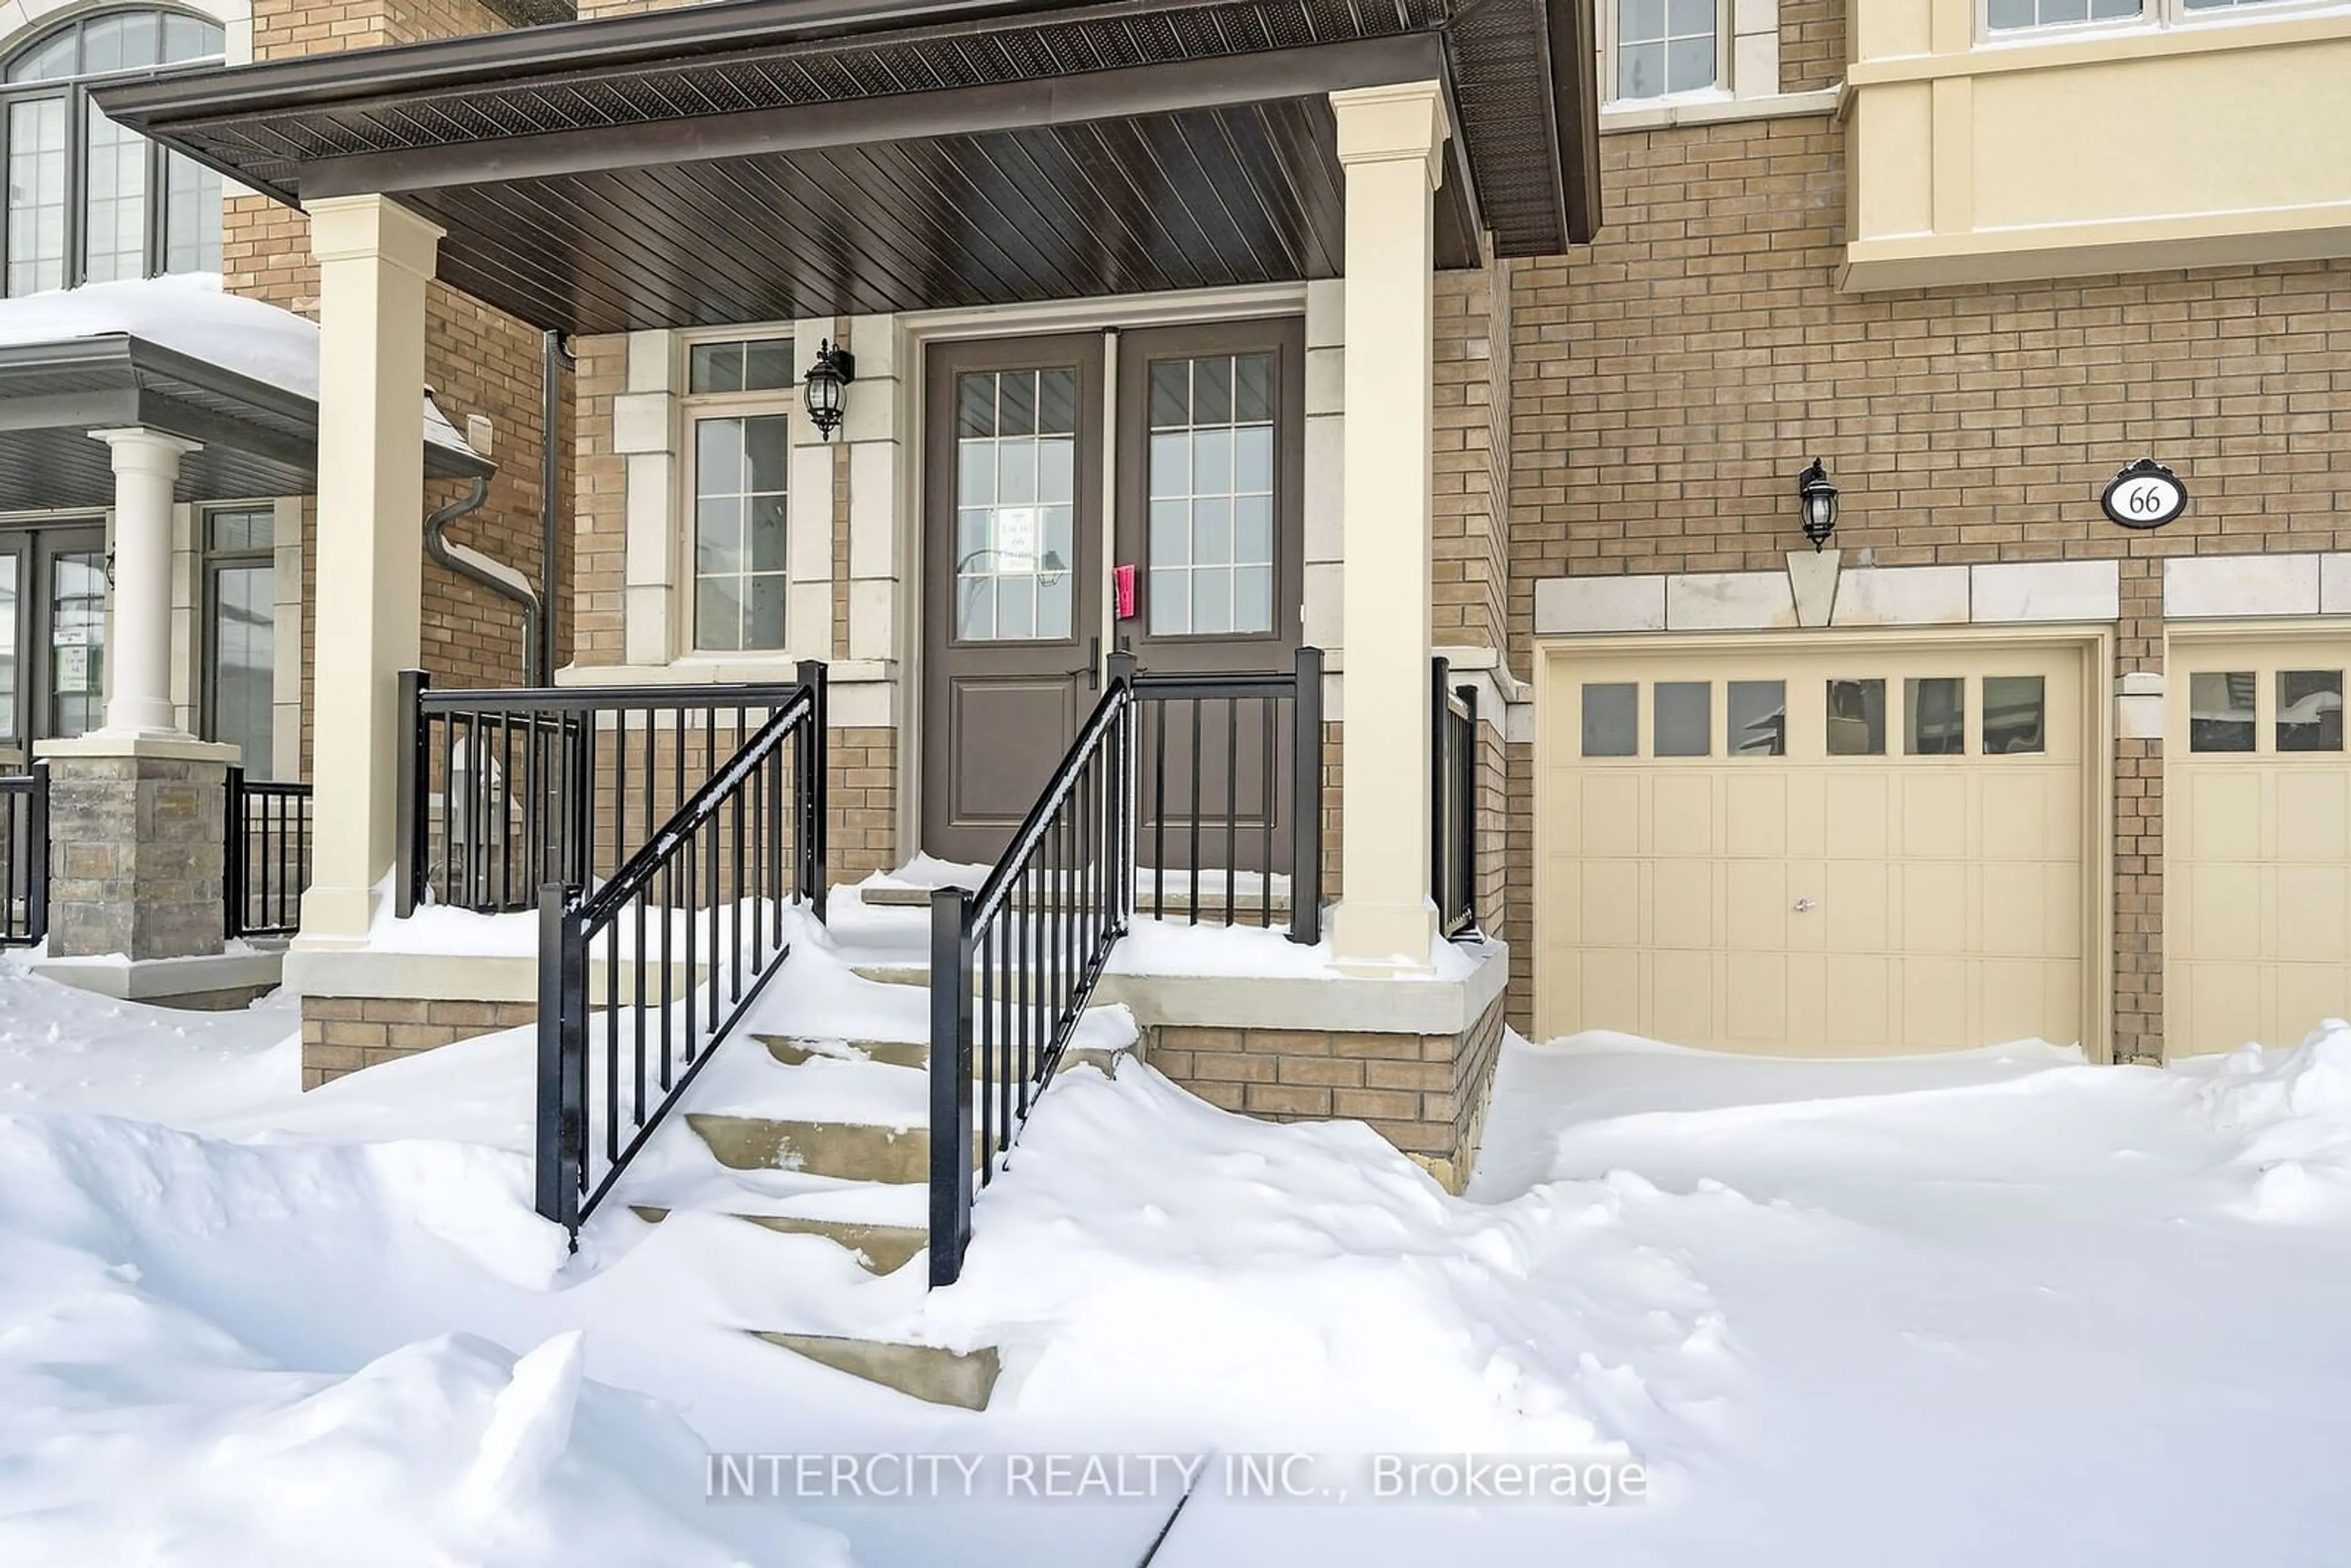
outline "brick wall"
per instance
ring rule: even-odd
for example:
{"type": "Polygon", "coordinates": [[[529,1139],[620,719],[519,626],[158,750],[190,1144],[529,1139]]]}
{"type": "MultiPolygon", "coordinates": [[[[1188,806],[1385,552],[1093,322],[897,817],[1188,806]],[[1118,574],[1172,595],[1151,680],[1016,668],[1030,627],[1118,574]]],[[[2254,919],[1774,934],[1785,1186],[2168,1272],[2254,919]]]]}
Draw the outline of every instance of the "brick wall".
{"type": "Polygon", "coordinates": [[[395,1061],[476,1035],[534,1023],[537,1010],[532,1003],[475,1000],[306,996],[301,999],[302,1089],[307,1092],[350,1072],[395,1061]]]}
{"type": "MultiPolygon", "coordinates": [[[[2159,559],[2171,554],[2339,549],[2351,536],[2339,518],[2351,509],[2351,262],[2302,263],[1847,296],[1832,288],[1844,197],[1842,131],[1822,116],[1610,135],[1602,143],[1606,225],[1595,244],[1570,256],[1512,263],[1513,420],[1509,622],[1513,669],[1531,673],[1532,584],[1553,575],[1777,569],[1796,538],[1792,479],[1806,459],[1822,456],[1843,491],[1837,543],[1877,565],[2101,558],[2122,561],[2121,669],[2159,666],[2159,559]],[[2153,535],[2128,534],[2103,519],[2095,497],[2116,469],[2152,450],[2192,477],[2197,503],[2189,517],[2153,535]]],[[[2160,757],[2151,746],[2124,742],[2117,752],[2116,1055],[2153,1050],[2160,1019],[2160,757]]],[[[1531,781],[1514,779],[1513,874],[1531,848],[1531,781]]],[[[1513,885],[1512,908],[1525,910],[1531,889],[1513,885]]]]}
{"type": "MultiPolygon", "coordinates": [[[[452,526],[450,536],[538,580],[542,566],[540,335],[538,330],[436,282],[428,295],[426,375],[444,413],[462,434],[474,413],[492,420],[497,471],[484,508],[452,526]]],[[[265,60],[504,29],[506,23],[475,0],[360,0],[335,5],[266,0],[255,7],[255,58],[265,60]]],[[[423,665],[441,685],[507,685],[521,680],[525,650],[520,611],[508,601],[428,561],[424,567],[423,665]]],[[[309,254],[308,223],[302,214],[266,198],[247,196],[229,200],[224,220],[223,263],[226,288],[316,318],[319,272],[309,254]]],[[[305,502],[305,647],[315,647],[311,605],[315,582],[314,503],[305,502]]],[[[427,510],[460,497],[463,485],[439,482],[427,486],[427,510]]],[[[559,660],[571,635],[562,592],[557,599],[559,660]]],[[[306,664],[303,747],[307,772],[312,692],[306,664]]],[[[569,561],[559,557],[558,572],[568,578],[569,561]]],[[[559,516],[570,497],[558,494],[559,516]]]]}
{"type": "Polygon", "coordinates": [[[1842,83],[1847,61],[1846,6],[1861,0],[1780,0],[1781,87],[1786,92],[1804,92],[1834,87],[1842,83]]]}
{"type": "Polygon", "coordinates": [[[1481,270],[1438,273],[1435,287],[1432,564],[1432,629],[1435,644],[1499,648],[1502,640],[1508,397],[1497,397],[1497,367],[1507,388],[1508,344],[1508,287],[1497,293],[1494,272],[1481,270]]]}
{"type": "Polygon", "coordinates": [[[627,338],[618,335],[580,339],[574,345],[576,359],[573,476],[576,492],[572,551],[575,564],[572,656],[583,665],[617,665],[625,663],[626,459],[613,452],[612,400],[626,391],[627,338]]]}
{"type": "Polygon", "coordinates": [[[898,731],[885,727],[833,728],[829,737],[831,821],[829,845],[831,881],[837,884],[859,880],[870,873],[893,871],[900,862],[896,850],[898,731]]]}

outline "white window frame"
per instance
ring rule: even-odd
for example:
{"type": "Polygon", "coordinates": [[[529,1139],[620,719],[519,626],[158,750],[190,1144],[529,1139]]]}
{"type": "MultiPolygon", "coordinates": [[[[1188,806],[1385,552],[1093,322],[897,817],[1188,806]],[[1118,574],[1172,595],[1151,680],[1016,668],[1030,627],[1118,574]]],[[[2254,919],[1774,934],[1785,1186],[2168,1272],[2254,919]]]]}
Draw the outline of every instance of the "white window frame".
{"type": "Polygon", "coordinates": [[[2238,0],[2237,4],[2206,9],[2190,9],[2187,0],[2141,0],[2141,11],[2137,16],[2076,22],[2067,21],[1994,29],[1990,22],[1991,0],[1975,0],[1975,33],[1980,42],[1996,45],[2044,42],[2077,37],[2247,24],[2340,8],[2342,0],[2238,0]]]}
{"type": "MultiPolygon", "coordinates": [[[[1715,0],[1715,74],[1713,81],[1703,88],[1642,97],[1625,97],[1618,93],[1619,30],[1623,0],[1599,0],[1601,101],[1608,108],[1642,108],[1698,100],[1734,92],[1733,56],[1735,51],[1733,0],[1715,0]]],[[[1777,82],[1756,84],[1756,92],[1776,92],[1777,82]]]]}
{"type": "Polygon", "coordinates": [[[673,612],[682,632],[676,642],[686,658],[743,662],[789,658],[794,645],[793,562],[800,486],[796,475],[799,401],[798,376],[800,350],[792,323],[770,323],[702,329],[677,334],[674,373],[679,422],[677,508],[679,563],[673,612]],[[774,573],[784,589],[784,617],[780,640],[772,647],[714,648],[701,643],[698,612],[698,423],[705,419],[781,416],[786,433],[785,544],[782,565],[774,573]],[[775,343],[783,347],[795,372],[780,389],[700,393],[691,391],[691,363],[695,347],[734,342],[775,343]]]}

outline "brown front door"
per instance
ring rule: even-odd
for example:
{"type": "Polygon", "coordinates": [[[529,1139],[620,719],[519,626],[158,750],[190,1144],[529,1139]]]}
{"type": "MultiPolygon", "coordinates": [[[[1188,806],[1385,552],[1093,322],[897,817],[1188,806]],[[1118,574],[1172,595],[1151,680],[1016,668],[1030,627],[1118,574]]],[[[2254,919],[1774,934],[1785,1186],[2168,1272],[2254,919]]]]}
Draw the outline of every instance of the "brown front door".
{"type": "Polygon", "coordinates": [[[926,361],[925,818],[925,848],[946,860],[984,863],[999,855],[1069,746],[1098,688],[1103,566],[1101,560],[1102,347],[1097,334],[934,345],[926,361]]]}
{"type": "MultiPolygon", "coordinates": [[[[1116,559],[1137,572],[1137,613],[1118,622],[1120,646],[1134,653],[1142,674],[1172,676],[1288,673],[1301,638],[1304,385],[1302,322],[1288,318],[1130,331],[1120,341],[1116,559]]],[[[1290,728],[1285,710],[1262,695],[1190,698],[1148,704],[1144,712],[1140,781],[1143,845],[1173,877],[1187,874],[1195,853],[1209,887],[1224,871],[1287,873],[1290,728]]]]}

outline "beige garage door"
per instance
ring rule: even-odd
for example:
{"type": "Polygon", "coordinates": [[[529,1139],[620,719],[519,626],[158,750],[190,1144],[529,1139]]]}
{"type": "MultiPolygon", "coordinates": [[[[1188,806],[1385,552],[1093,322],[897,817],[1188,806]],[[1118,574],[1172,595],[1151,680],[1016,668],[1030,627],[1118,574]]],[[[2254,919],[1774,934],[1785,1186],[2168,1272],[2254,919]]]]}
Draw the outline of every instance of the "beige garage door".
{"type": "Polygon", "coordinates": [[[2342,704],[2351,639],[2339,633],[2173,642],[2167,663],[2167,1051],[2173,1054],[2235,1049],[2248,1041],[2290,1047],[2325,1018],[2351,1016],[2351,768],[2346,768],[2342,704]]]}
{"type": "Polygon", "coordinates": [[[1782,1053],[1869,1054],[1961,1048],[2032,1037],[2070,1043],[2083,1039],[2089,912],[2083,862],[2087,815],[2084,653],[2079,645],[1955,643],[1855,643],[1739,652],[1549,653],[1539,694],[1537,1014],[1543,1035],[1614,1029],[1689,1045],[1782,1053]]]}

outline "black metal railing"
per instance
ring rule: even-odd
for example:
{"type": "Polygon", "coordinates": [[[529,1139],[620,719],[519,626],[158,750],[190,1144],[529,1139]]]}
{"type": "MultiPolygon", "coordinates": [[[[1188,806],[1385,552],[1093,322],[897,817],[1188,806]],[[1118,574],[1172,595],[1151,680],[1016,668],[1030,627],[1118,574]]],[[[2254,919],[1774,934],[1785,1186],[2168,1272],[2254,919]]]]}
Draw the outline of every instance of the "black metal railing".
{"type": "Polygon", "coordinates": [[[396,912],[403,917],[430,898],[481,913],[537,908],[545,884],[554,881],[577,893],[625,862],[801,688],[792,684],[434,691],[421,672],[403,672],[400,693],[403,760],[399,783],[396,912]]]}
{"type": "Polygon", "coordinates": [[[0,776],[0,868],[6,875],[5,905],[0,907],[0,946],[31,946],[47,939],[48,919],[48,763],[36,761],[26,773],[0,776]]]}
{"type": "Polygon", "coordinates": [[[930,977],[930,1282],[943,1286],[957,1279],[969,1239],[975,1181],[984,1186],[1061,1062],[1113,946],[1128,928],[1135,904],[1135,791],[1137,688],[1130,655],[1111,659],[1107,688],[993,871],[976,893],[946,887],[934,893],[930,977]]]}
{"type": "Polygon", "coordinates": [[[226,769],[224,858],[225,934],[230,937],[289,935],[298,928],[300,898],[309,881],[313,788],[308,782],[251,780],[240,766],[226,769]]]}
{"type": "Polygon", "coordinates": [[[1322,881],[1322,652],[1301,648],[1288,673],[1184,675],[1137,674],[1134,682],[1139,792],[1136,847],[1141,907],[1161,918],[1275,926],[1286,896],[1290,939],[1310,945],[1319,941],[1322,881]]]}
{"type": "Polygon", "coordinates": [[[576,1233],[686,1087],[733,1030],[787,956],[787,904],[804,898],[820,922],[825,917],[827,711],[824,665],[810,661],[745,741],[590,894],[552,877],[541,890],[535,1195],[539,1214],[576,1233]]]}
{"type": "Polygon", "coordinates": [[[1439,656],[1433,661],[1431,686],[1431,894],[1437,910],[1441,936],[1450,939],[1474,930],[1476,923],[1474,883],[1476,872],[1478,711],[1477,688],[1473,685],[1450,686],[1448,661],[1439,656]]]}

